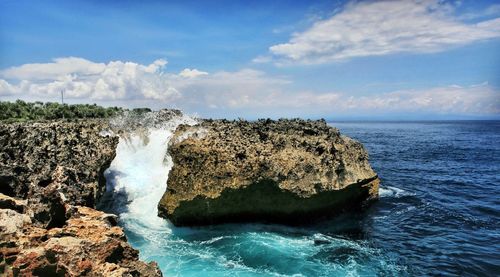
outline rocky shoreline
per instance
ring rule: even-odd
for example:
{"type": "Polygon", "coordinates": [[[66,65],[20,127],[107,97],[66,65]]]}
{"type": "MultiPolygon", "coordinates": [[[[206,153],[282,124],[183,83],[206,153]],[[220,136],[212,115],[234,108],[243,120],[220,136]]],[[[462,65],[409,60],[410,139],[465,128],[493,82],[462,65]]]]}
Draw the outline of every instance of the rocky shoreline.
{"type": "MultiPolygon", "coordinates": [[[[318,121],[293,119],[289,120],[230,121],[226,120],[201,120],[194,126],[180,125],[169,143],[168,152],[174,164],[169,174],[167,189],[158,206],[159,214],[179,226],[253,221],[292,224],[300,224],[360,207],[378,197],[378,176],[369,165],[367,152],[360,143],[345,136],[322,120],[318,121]]],[[[122,228],[118,226],[116,216],[95,209],[106,189],[106,181],[103,174],[115,157],[118,138],[112,131],[125,138],[131,135],[139,135],[148,143],[148,127],[159,128],[166,122],[182,114],[176,110],[165,110],[139,118],[135,116],[108,121],[96,119],[15,123],[0,123],[0,275],[13,276],[162,276],[156,262],[145,263],[139,260],[138,252],[128,244],[122,228]]]]}
{"type": "Polygon", "coordinates": [[[170,142],[168,150],[175,164],[169,174],[167,190],[159,204],[159,214],[178,226],[201,225],[220,223],[254,221],[289,224],[293,225],[311,222],[322,217],[334,215],[343,211],[356,208],[378,197],[378,176],[372,169],[368,161],[368,155],[361,143],[340,134],[338,129],[328,126],[324,120],[315,121],[295,119],[289,120],[284,119],[276,121],[270,120],[249,121],[205,120],[194,126],[181,126],[170,142]]]}
{"type": "Polygon", "coordinates": [[[104,120],[79,120],[74,122],[58,121],[0,124],[0,275],[15,276],[161,276],[161,272],[155,262],[146,263],[139,260],[138,252],[128,244],[122,229],[118,227],[115,216],[94,210],[106,187],[105,179],[103,173],[114,158],[118,138],[102,132],[109,129],[109,123],[104,120]]]}

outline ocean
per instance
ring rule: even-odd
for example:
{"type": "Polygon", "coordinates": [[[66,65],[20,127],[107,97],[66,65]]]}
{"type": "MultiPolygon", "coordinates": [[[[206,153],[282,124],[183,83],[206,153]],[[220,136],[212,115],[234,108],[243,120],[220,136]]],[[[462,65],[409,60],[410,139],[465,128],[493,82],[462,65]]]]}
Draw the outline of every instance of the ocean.
{"type": "Polygon", "coordinates": [[[166,155],[167,142],[175,126],[180,123],[192,123],[187,117],[158,130],[152,130],[147,145],[138,137],[120,140],[116,157],[107,173],[109,192],[102,209],[119,214],[120,221],[132,246],[139,250],[141,259],[158,262],[165,276],[406,276],[439,275],[491,276],[500,274],[500,121],[436,121],[414,122],[330,122],[343,133],[363,143],[370,155],[370,162],[381,178],[380,199],[364,211],[350,213],[312,225],[297,227],[263,224],[231,224],[190,228],[179,228],[156,216],[158,201],[165,189],[167,174],[172,162],[166,155]]]}

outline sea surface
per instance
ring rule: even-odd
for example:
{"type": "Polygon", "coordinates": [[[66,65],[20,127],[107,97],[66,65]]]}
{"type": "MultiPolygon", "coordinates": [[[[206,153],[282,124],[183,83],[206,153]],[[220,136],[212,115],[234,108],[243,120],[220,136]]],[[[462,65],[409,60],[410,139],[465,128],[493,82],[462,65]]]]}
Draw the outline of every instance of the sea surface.
{"type": "Polygon", "coordinates": [[[380,199],[365,211],[348,214],[309,226],[295,227],[258,224],[233,224],[192,228],[178,228],[156,216],[157,204],[163,193],[172,161],[165,156],[172,131],[178,123],[192,123],[189,118],[181,118],[160,129],[151,130],[148,141],[136,136],[120,139],[116,157],[107,173],[109,196],[103,203],[104,209],[120,214],[120,221],[132,246],[140,250],[142,260],[158,262],[165,276],[422,276],[427,275],[500,276],[500,121],[384,122],[330,122],[344,134],[362,142],[370,154],[371,164],[382,180],[380,199]]]}

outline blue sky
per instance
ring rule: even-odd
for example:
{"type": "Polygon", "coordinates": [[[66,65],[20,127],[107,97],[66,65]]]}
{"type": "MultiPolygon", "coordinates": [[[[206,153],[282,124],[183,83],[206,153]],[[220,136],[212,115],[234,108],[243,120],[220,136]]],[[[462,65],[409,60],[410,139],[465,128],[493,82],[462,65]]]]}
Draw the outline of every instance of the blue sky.
{"type": "Polygon", "coordinates": [[[208,117],[320,117],[346,119],[378,118],[387,119],[500,118],[500,1],[236,1],[15,1],[5,0],[0,3],[0,100],[15,99],[57,101],[61,90],[65,91],[68,102],[134,107],[147,106],[154,108],[173,107],[208,117]]]}

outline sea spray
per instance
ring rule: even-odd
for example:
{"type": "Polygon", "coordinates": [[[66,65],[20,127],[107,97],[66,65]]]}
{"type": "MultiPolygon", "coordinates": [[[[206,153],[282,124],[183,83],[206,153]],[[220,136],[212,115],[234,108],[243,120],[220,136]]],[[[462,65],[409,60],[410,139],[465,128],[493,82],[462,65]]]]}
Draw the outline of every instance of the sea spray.
{"type": "Polygon", "coordinates": [[[202,228],[178,228],[172,225],[168,221],[157,216],[157,205],[166,189],[168,173],[173,164],[168,154],[168,143],[179,124],[196,124],[195,119],[175,113],[165,111],[159,113],[131,114],[115,119],[111,123],[113,133],[118,134],[120,138],[115,159],[106,173],[108,192],[102,208],[119,215],[119,223],[125,230],[129,243],[140,251],[140,258],[147,261],[157,261],[165,276],[315,276],[398,275],[402,270],[381,254],[380,250],[370,247],[367,243],[355,241],[348,238],[318,233],[317,228],[299,228],[276,225],[254,224],[237,224],[210,226],[202,228]]]}
{"type": "Polygon", "coordinates": [[[126,228],[131,228],[139,232],[143,231],[145,227],[162,229],[168,232],[167,222],[157,216],[157,204],[165,191],[167,184],[168,173],[173,164],[171,158],[167,153],[169,141],[177,127],[181,124],[193,125],[197,122],[194,118],[169,111],[154,112],[140,115],[134,114],[127,114],[112,121],[111,125],[114,132],[119,134],[120,138],[115,158],[106,172],[107,186],[108,194],[112,195],[111,201],[107,201],[108,208],[119,215],[121,220],[127,224],[126,228]]]}

